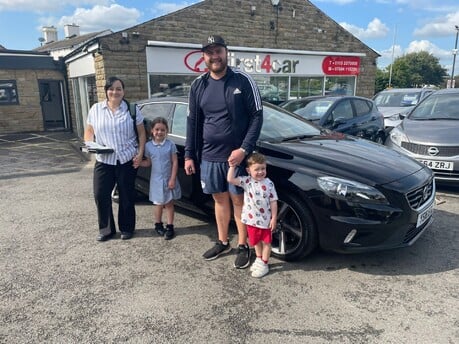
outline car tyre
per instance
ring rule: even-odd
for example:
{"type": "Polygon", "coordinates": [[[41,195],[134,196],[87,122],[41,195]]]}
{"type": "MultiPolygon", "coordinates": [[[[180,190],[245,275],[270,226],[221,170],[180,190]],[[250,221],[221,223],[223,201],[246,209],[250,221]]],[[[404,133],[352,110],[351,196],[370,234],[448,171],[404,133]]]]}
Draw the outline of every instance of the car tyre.
{"type": "Polygon", "coordinates": [[[276,230],[273,234],[272,247],[272,255],[279,259],[287,261],[294,261],[299,260],[312,253],[318,247],[318,239],[316,226],[310,211],[305,206],[298,196],[287,192],[280,192],[278,202],[278,224],[276,230]]]}

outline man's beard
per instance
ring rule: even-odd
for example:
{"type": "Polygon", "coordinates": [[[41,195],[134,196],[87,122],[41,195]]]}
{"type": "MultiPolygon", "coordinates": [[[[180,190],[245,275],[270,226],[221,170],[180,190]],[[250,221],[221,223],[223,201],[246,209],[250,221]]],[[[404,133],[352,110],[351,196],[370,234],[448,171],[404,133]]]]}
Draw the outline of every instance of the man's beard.
{"type": "Polygon", "coordinates": [[[218,58],[220,59],[215,59],[206,64],[208,69],[212,72],[217,74],[222,72],[226,69],[227,65],[227,59],[222,59],[218,58]],[[220,62],[220,63],[219,67],[214,67],[213,61],[214,62],[220,62]]]}

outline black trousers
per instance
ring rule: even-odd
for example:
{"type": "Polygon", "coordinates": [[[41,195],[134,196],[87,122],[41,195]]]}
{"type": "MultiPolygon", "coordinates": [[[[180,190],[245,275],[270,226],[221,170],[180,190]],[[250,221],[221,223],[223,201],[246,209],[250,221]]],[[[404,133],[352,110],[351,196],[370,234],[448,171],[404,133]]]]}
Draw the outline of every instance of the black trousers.
{"type": "Polygon", "coordinates": [[[124,164],[111,165],[105,164],[97,161],[94,168],[93,186],[94,192],[94,196],[97,209],[99,229],[100,234],[104,235],[115,234],[116,230],[114,219],[111,194],[115,184],[117,184],[119,197],[118,227],[121,232],[133,232],[135,229],[136,216],[135,209],[135,181],[137,170],[132,165],[132,160],[124,164]]]}

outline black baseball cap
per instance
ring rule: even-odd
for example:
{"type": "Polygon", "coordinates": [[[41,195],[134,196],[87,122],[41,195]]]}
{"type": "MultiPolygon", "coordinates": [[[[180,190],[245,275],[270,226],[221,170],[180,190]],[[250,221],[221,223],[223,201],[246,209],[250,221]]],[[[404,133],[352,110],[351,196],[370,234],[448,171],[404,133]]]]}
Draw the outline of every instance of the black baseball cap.
{"type": "Polygon", "coordinates": [[[202,42],[202,46],[201,51],[205,51],[209,46],[214,45],[218,45],[222,46],[226,48],[227,46],[224,40],[221,36],[217,35],[210,35],[202,42]]]}

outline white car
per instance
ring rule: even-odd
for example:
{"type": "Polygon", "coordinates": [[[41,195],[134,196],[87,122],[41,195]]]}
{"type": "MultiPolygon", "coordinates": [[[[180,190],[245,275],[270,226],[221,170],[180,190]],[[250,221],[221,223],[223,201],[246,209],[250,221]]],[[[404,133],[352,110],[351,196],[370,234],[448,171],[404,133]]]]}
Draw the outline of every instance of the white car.
{"type": "Polygon", "coordinates": [[[406,116],[410,110],[424,98],[434,92],[437,88],[429,87],[424,87],[422,88],[402,88],[396,89],[396,88],[384,90],[376,94],[373,98],[378,108],[382,113],[384,117],[384,125],[387,132],[398,125],[401,121],[400,115],[406,116]]]}

